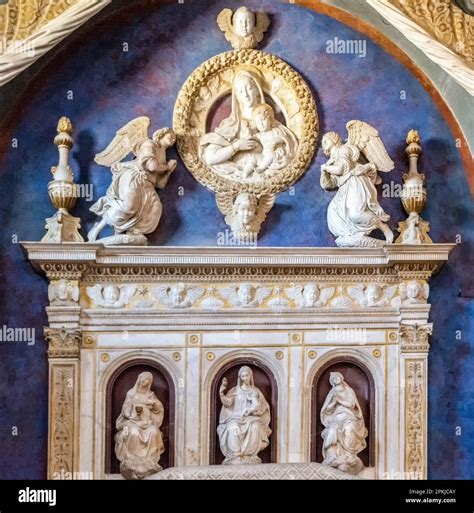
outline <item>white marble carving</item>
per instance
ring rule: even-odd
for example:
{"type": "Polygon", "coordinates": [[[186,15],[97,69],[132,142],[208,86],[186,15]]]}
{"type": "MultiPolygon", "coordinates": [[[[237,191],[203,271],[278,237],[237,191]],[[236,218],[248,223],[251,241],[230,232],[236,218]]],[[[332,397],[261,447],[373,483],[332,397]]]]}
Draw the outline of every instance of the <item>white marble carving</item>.
{"type": "MultiPolygon", "coordinates": [[[[429,230],[429,223],[423,220],[417,212],[411,212],[406,220],[399,223],[399,229],[401,238],[400,242],[404,244],[415,244],[432,243],[431,239],[428,234],[429,230]]],[[[399,242],[397,238],[397,242],[399,242]]]]}
{"type": "Polygon", "coordinates": [[[254,13],[244,6],[239,8],[233,13],[231,9],[226,8],[220,12],[217,18],[218,27],[224,32],[225,37],[231,44],[233,48],[237,50],[255,48],[262,39],[264,34],[267,30],[269,25],[269,19],[266,13],[259,12],[254,13]]]}
{"type": "Polygon", "coordinates": [[[219,392],[222,407],[217,430],[221,450],[225,457],[223,465],[246,464],[257,464],[262,462],[258,454],[269,445],[270,427],[270,410],[269,405],[262,393],[254,384],[252,371],[248,366],[244,366],[239,369],[237,386],[233,387],[226,395],[227,381],[224,377],[219,392]]]}
{"type": "Polygon", "coordinates": [[[135,293],[137,288],[136,285],[124,285],[108,284],[104,285],[100,284],[95,284],[97,285],[87,287],[87,293],[88,295],[96,306],[107,308],[121,308],[128,304],[135,293]]]}
{"type": "Polygon", "coordinates": [[[231,286],[222,288],[220,291],[223,297],[225,297],[232,306],[240,308],[254,308],[261,305],[266,298],[272,293],[272,287],[264,287],[258,286],[256,287],[249,283],[244,283],[237,286],[231,286]]]}
{"type": "Polygon", "coordinates": [[[213,311],[218,310],[224,307],[224,302],[216,296],[216,288],[211,286],[207,288],[208,296],[201,303],[201,308],[213,311]]]}
{"type": "Polygon", "coordinates": [[[200,298],[204,295],[205,289],[201,287],[189,286],[183,283],[176,283],[178,284],[166,285],[161,285],[152,289],[153,296],[164,305],[170,308],[189,308],[200,298]]]}
{"type": "Polygon", "coordinates": [[[79,299],[79,289],[77,282],[73,282],[65,279],[59,279],[61,280],[51,281],[51,282],[48,288],[48,297],[51,305],[55,306],[59,306],[76,305],[79,299]]]}
{"type": "Polygon", "coordinates": [[[321,410],[321,421],[325,428],[322,433],[323,443],[323,450],[324,464],[355,475],[365,467],[357,454],[366,448],[366,437],[368,436],[359,402],[353,389],[346,383],[342,374],[338,372],[331,372],[329,380],[332,387],[328,394],[321,410]]]}
{"type": "Polygon", "coordinates": [[[383,232],[387,243],[393,243],[393,233],[387,224],[390,217],[384,211],[378,201],[375,185],[382,182],[376,171],[388,172],[393,169],[394,164],[388,155],[376,129],[364,122],[356,120],[347,122],[348,140],[344,144],[339,134],[332,132],[326,133],[322,140],[323,153],[330,158],[321,168],[320,182],[322,187],[328,190],[337,189],[337,193],[331,201],[328,208],[327,217],[329,230],[336,236],[336,245],[341,246],[383,246],[383,241],[368,236],[374,229],[379,229],[383,232]],[[368,163],[364,163],[363,156],[367,159],[368,163]]]}
{"type": "Polygon", "coordinates": [[[404,305],[417,304],[421,304],[426,303],[429,296],[429,286],[427,282],[421,282],[413,280],[406,283],[405,282],[401,283],[399,288],[403,306],[404,305]]]}
{"type": "Polygon", "coordinates": [[[216,202],[219,209],[225,216],[225,221],[230,226],[235,239],[256,243],[259,231],[262,224],[266,218],[267,213],[271,210],[275,200],[275,194],[264,194],[259,197],[246,191],[238,194],[235,198],[231,195],[223,193],[216,193],[216,202]]]}
{"type": "Polygon", "coordinates": [[[374,283],[366,286],[359,284],[354,286],[348,287],[348,294],[359,306],[366,307],[381,307],[388,306],[395,295],[397,291],[397,285],[389,286],[385,284],[378,284],[374,283]]]}
{"type": "Polygon", "coordinates": [[[174,144],[176,139],[173,130],[165,128],[155,131],[151,140],[147,134],[150,121],[148,117],[144,116],[132,120],[119,130],[107,148],[95,157],[96,163],[112,168],[112,181],[105,196],[100,199],[89,209],[103,219],[96,223],[88,233],[88,241],[95,241],[107,224],[114,228],[115,235],[100,240],[105,245],[129,244],[140,245],[147,245],[146,234],[152,233],[158,226],[162,213],[162,205],[155,188],[164,189],[177,164],[175,160],[166,161],[166,150],[174,144]],[[131,151],[135,157],[132,161],[121,162],[131,151]]]}
{"type": "Polygon", "coordinates": [[[141,479],[162,469],[159,463],[160,456],[164,451],[164,445],[160,428],[162,424],[164,415],[164,409],[162,404],[151,389],[153,378],[151,372],[142,372],[138,377],[134,387],[128,391],[121,413],[116,422],[117,433],[115,437],[115,451],[117,458],[120,462],[120,470],[125,479],[141,479]]]}
{"type": "Polygon", "coordinates": [[[239,70],[233,80],[232,95],[232,111],[229,117],[225,118],[214,131],[206,134],[200,140],[200,158],[217,173],[222,176],[243,183],[259,182],[272,175],[274,171],[284,168],[295,156],[298,146],[297,138],[287,127],[276,119],[272,107],[266,103],[260,79],[255,72],[247,70],[239,70]]]}
{"type": "Polygon", "coordinates": [[[282,296],[283,289],[280,287],[275,287],[274,291],[275,293],[275,297],[268,301],[268,306],[272,309],[277,310],[286,309],[290,307],[290,305],[289,300],[282,296]]]}
{"type": "Polygon", "coordinates": [[[302,286],[295,286],[285,289],[286,294],[292,299],[293,299],[299,308],[309,308],[326,306],[328,302],[334,295],[335,291],[335,287],[321,287],[312,282],[302,286]]]}

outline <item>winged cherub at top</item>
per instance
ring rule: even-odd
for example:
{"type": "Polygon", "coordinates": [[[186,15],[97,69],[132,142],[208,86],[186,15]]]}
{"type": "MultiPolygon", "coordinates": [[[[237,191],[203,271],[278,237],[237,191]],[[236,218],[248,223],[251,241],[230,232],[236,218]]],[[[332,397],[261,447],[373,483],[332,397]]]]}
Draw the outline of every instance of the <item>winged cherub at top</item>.
{"type": "Polygon", "coordinates": [[[121,244],[126,243],[147,244],[145,235],[153,232],[158,225],[162,214],[162,205],[155,188],[164,189],[171,174],[176,168],[176,160],[166,161],[166,150],[174,144],[176,139],[174,132],[168,128],[159,129],[153,133],[152,139],[148,138],[149,117],[143,116],[132,120],[119,130],[114,138],[103,152],[96,155],[95,160],[100,165],[111,167],[112,175],[112,182],[105,195],[89,209],[102,218],[92,228],[88,234],[88,241],[95,241],[107,224],[113,227],[116,236],[103,239],[104,244],[121,244]],[[135,158],[129,161],[121,162],[131,152],[135,158]]]}
{"type": "Polygon", "coordinates": [[[244,6],[237,9],[234,13],[231,9],[227,8],[221,11],[216,19],[219,27],[224,34],[226,39],[230,42],[233,48],[237,50],[244,49],[250,49],[255,48],[260,41],[262,41],[264,33],[268,30],[269,20],[267,14],[260,12],[254,13],[244,6]]]}
{"type": "Polygon", "coordinates": [[[338,189],[328,208],[327,217],[329,230],[336,236],[336,245],[341,246],[381,246],[384,242],[368,236],[374,229],[381,229],[388,243],[393,243],[393,233],[387,224],[390,218],[378,203],[376,185],[382,182],[376,171],[389,172],[394,166],[375,128],[362,121],[352,120],[347,123],[348,139],[344,144],[339,134],[330,131],[323,136],[322,145],[324,153],[330,159],[321,168],[320,184],[325,190],[338,189]]]}

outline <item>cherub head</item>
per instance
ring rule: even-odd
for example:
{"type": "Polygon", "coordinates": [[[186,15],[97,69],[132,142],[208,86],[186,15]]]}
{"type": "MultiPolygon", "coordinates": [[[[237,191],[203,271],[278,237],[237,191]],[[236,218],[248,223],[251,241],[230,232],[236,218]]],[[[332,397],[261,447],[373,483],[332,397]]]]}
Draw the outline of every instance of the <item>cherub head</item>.
{"type": "Polygon", "coordinates": [[[265,103],[261,103],[254,108],[252,112],[252,120],[256,127],[259,132],[266,132],[270,130],[274,127],[275,117],[274,111],[271,106],[265,103]]]}
{"type": "Polygon", "coordinates": [[[369,284],[366,290],[366,297],[367,303],[370,307],[371,306],[375,305],[380,298],[382,294],[382,290],[380,286],[376,284],[369,284]]]}
{"type": "Polygon", "coordinates": [[[115,304],[120,298],[120,290],[118,286],[114,284],[109,284],[104,287],[103,292],[103,298],[106,304],[115,304]]]}
{"type": "Polygon", "coordinates": [[[253,299],[253,296],[254,290],[251,284],[243,284],[238,288],[237,292],[240,302],[245,305],[249,304],[253,299]]]}
{"type": "Polygon", "coordinates": [[[154,143],[159,145],[164,148],[169,148],[175,144],[176,140],[176,136],[174,132],[171,128],[166,127],[157,130],[154,132],[152,138],[154,143]]]}
{"type": "Polygon", "coordinates": [[[338,133],[334,132],[328,132],[323,136],[322,141],[322,145],[323,151],[326,156],[330,156],[332,148],[341,146],[343,143],[342,139],[338,133]]]}
{"type": "Polygon", "coordinates": [[[174,304],[180,304],[185,300],[187,293],[186,287],[183,283],[179,283],[179,284],[172,286],[170,292],[171,299],[174,304]]]}
{"type": "Polygon", "coordinates": [[[257,198],[253,195],[249,193],[244,192],[239,194],[236,198],[234,202],[233,209],[233,214],[236,219],[242,223],[242,225],[247,226],[254,220],[257,213],[258,205],[257,198]]]}
{"type": "Polygon", "coordinates": [[[250,36],[253,32],[255,28],[255,17],[253,13],[246,7],[244,6],[237,9],[234,14],[232,20],[233,29],[235,34],[241,37],[246,37],[250,36]]]}
{"type": "Polygon", "coordinates": [[[410,281],[407,285],[406,290],[406,294],[409,300],[410,299],[416,299],[420,293],[421,292],[421,288],[418,282],[416,281],[410,281]]]}
{"type": "Polygon", "coordinates": [[[316,284],[314,283],[309,283],[304,287],[303,292],[303,296],[306,304],[308,305],[312,305],[317,301],[319,294],[318,288],[316,284]]]}

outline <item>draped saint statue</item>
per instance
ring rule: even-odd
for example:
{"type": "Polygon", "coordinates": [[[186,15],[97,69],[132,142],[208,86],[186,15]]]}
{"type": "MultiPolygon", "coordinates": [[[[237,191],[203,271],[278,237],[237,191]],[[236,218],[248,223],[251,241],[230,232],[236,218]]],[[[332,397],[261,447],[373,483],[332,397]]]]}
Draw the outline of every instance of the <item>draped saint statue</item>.
{"type": "Polygon", "coordinates": [[[248,366],[244,366],[239,369],[237,386],[233,387],[226,395],[227,379],[223,379],[219,392],[222,405],[217,431],[219,438],[221,450],[225,457],[223,464],[253,464],[262,463],[257,454],[268,446],[271,432],[270,425],[270,410],[269,405],[262,393],[254,384],[252,371],[248,366]]]}
{"type": "Polygon", "coordinates": [[[368,435],[359,403],[354,390],[346,383],[342,374],[338,372],[331,372],[329,380],[332,387],[328,394],[321,410],[321,421],[325,428],[322,433],[324,464],[352,474],[358,473],[364,466],[357,454],[367,447],[365,439],[368,435]]]}
{"type": "Polygon", "coordinates": [[[160,428],[163,422],[164,410],[163,406],[151,389],[153,378],[151,372],[142,372],[138,377],[134,386],[127,393],[121,413],[116,422],[117,433],[115,437],[115,452],[118,459],[121,463],[120,468],[122,475],[127,479],[141,479],[163,469],[159,464],[160,455],[164,452],[164,445],[160,428]]]}

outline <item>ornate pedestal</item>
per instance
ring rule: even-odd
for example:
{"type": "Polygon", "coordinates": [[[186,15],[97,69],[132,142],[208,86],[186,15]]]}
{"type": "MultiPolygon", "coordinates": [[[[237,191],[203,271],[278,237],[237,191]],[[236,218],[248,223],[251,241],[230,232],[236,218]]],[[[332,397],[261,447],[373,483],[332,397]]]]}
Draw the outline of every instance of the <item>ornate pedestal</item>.
{"type": "Polygon", "coordinates": [[[271,445],[263,463],[321,462],[319,414],[321,405],[319,390],[327,386],[327,373],[333,369],[342,372],[358,394],[369,432],[365,474],[380,478],[427,478],[427,360],[432,326],[429,322],[428,280],[448,258],[453,244],[390,245],[379,248],[251,248],[105,247],[100,244],[52,244],[28,242],[22,244],[36,269],[45,273],[50,282],[49,327],[45,329],[50,365],[49,478],[60,471],[90,473],[97,479],[116,472],[113,461],[114,393],[127,369],[148,366],[164,377],[158,391],[168,415],[163,424],[166,448],[164,467],[220,464],[215,432],[217,388],[224,374],[238,364],[253,365],[272,410],[271,445]]]}

